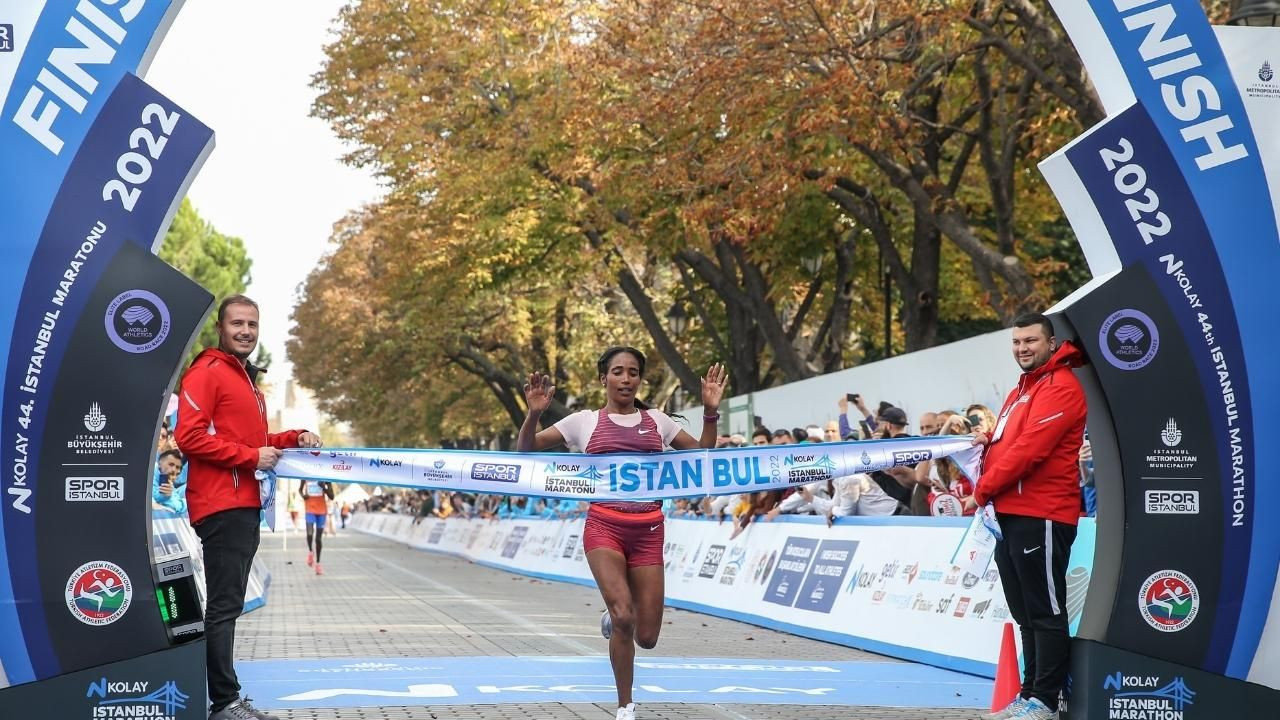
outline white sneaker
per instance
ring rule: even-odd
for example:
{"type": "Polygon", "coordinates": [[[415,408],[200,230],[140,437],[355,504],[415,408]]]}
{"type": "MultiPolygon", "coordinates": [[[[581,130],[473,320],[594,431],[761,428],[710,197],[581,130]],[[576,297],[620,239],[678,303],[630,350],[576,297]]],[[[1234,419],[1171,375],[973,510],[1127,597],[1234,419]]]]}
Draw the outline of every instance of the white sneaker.
{"type": "Polygon", "coordinates": [[[1026,701],[1022,711],[1018,714],[1010,716],[1010,720],[1057,720],[1058,716],[1058,711],[1049,709],[1043,702],[1036,698],[1032,698],[1026,701]]]}
{"type": "Polygon", "coordinates": [[[991,713],[980,716],[981,720],[1006,720],[1015,717],[1023,711],[1028,701],[1019,695],[1009,705],[1002,709],[991,713]]]}
{"type": "Polygon", "coordinates": [[[635,720],[635,703],[630,703],[626,706],[617,708],[615,720],[635,720]]]}
{"type": "Polygon", "coordinates": [[[612,632],[612,624],[611,617],[607,609],[602,614],[600,622],[601,635],[606,639],[610,639],[612,632]]]}

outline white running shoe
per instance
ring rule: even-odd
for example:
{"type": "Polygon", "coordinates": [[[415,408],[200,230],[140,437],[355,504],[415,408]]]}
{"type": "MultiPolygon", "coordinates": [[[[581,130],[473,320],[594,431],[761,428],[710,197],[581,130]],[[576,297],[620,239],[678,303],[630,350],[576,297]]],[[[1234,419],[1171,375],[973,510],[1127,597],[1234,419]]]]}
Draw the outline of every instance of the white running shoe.
{"type": "Polygon", "coordinates": [[[615,720],[635,720],[635,703],[629,703],[628,705],[618,708],[616,713],[615,720]]]}
{"type": "Polygon", "coordinates": [[[610,639],[612,632],[612,624],[611,617],[607,609],[602,614],[600,622],[600,628],[602,636],[606,639],[610,639]]]}
{"type": "Polygon", "coordinates": [[[1002,709],[991,713],[982,715],[980,720],[1006,720],[1015,717],[1023,711],[1028,701],[1019,695],[1009,705],[1002,709]]]}
{"type": "Polygon", "coordinates": [[[1009,720],[1057,720],[1058,716],[1058,712],[1049,708],[1041,701],[1037,698],[1032,698],[1026,701],[1022,711],[1018,714],[1011,716],[1009,720]]]}

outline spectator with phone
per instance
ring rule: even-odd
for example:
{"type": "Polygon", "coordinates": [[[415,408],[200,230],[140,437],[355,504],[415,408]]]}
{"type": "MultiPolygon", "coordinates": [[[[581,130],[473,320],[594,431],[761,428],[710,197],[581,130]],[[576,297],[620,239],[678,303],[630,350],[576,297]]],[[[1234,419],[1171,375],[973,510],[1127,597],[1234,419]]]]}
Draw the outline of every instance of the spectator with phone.
{"type": "Polygon", "coordinates": [[[185,490],[186,486],[185,461],[180,451],[173,448],[162,452],[157,459],[156,466],[155,481],[153,487],[153,503],[163,509],[180,515],[186,513],[185,490]]]}
{"type": "Polygon", "coordinates": [[[838,429],[841,437],[847,439],[852,434],[855,427],[861,427],[861,439],[868,437],[876,430],[877,426],[876,418],[868,411],[860,395],[855,393],[848,393],[837,401],[840,412],[838,419],[838,429]],[[851,423],[848,414],[851,403],[858,413],[858,418],[851,423]]]}

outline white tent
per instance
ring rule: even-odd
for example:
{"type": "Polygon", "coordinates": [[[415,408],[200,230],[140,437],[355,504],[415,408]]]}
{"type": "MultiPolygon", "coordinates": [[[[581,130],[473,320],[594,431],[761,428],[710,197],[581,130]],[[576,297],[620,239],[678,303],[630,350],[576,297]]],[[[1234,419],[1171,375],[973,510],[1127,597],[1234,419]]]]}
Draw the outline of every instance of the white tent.
{"type": "Polygon", "coordinates": [[[353,505],[368,499],[370,495],[361,485],[353,483],[347,486],[335,496],[335,501],[340,507],[342,503],[353,505]]]}

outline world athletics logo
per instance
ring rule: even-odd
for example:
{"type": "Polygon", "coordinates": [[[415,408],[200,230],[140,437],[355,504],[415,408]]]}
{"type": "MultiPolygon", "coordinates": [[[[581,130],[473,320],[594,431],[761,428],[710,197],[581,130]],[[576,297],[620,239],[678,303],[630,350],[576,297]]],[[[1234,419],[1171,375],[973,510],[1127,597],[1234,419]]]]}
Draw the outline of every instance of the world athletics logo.
{"type": "Polygon", "coordinates": [[[1136,370],[1146,366],[1154,359],[1159,349],[1160,341],[1157,327],[1153,320],[1143,312],[1131,308],[1114,311],[1099,328],[1098,341],[1102,355],[1110,364],[1122,370],[1136,370]]]}

